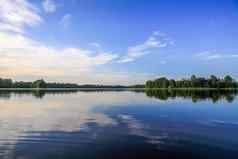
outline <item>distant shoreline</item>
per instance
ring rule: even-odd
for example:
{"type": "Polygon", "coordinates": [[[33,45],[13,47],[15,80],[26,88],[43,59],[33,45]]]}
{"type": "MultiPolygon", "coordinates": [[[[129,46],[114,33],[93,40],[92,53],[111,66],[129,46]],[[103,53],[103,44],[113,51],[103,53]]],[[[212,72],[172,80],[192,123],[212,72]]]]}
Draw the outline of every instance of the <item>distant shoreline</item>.
{"type": "Polygon", "coordinates": [[[194,75],[192,75],[191,78],[184,78],[180,80],[170,79],[165,78],[167,77],[161,77],[157,79],[151,80],[146,81],[145,84],[127,85],[126,86],[122,85],[118,85],[88,84],[81,85],[73,83],[64,83],[46,82],[42,79],[37,80],[32,82],[16,81],[11,80],[13,79],[6,79],[0,78],[0,90],[17,90],[15,91],[24,90],[33,90],[31,91],[40,90],[50,90],[54,91],[61,90],[59,91],[68,90],[238,90],[238,83],[235,79],[228,75],[223,78],[219,78],[213,75],[208,78],[201,77],[197,77],[194,75]]]}
{"type": "Polygon", "coordinates": [[[84,87],[86,88],[0,88],[0,91],[8,90],[17,91],[28,91],[26,90],[33,91],[48,91],[46,90],[52,91],[50,90],[55,91],[60,90],[58,91],[71,90],[76,90],[74,91],[81,90],[238,90],[238,88],[134,88],[130,87],[120,88],[88,88],[84,87]]]}
{"type": "Polygon", "coordinates": [[[0,88],[0,92],[2,90],[27,90],[31,91],[32,90],[37,91],[44,90],[42,91],[47,90],[45,91],[50,90],[57,90],[55,91],[60,90],[126,90],[129,88],[0,88]]]}

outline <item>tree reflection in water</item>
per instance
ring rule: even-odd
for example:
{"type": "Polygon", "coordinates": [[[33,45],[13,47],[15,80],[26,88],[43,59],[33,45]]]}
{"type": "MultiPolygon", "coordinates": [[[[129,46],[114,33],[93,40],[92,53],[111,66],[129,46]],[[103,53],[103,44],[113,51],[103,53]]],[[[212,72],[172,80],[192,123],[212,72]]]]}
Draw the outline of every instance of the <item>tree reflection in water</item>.
{"type": "MultiPolygon", "coordinates": [[[[225,100],[230,103],[233,102],[236,97],[238,93],[238,89],[212,89],[208,90],[202,89],[194,89],[196,90],[188,89],[150,89],[146,90],[140,89],[142,90],[133,90],[133,92],[139,92],[144,93],[147,95],[146,96],[166,101],[166,100],[173,99],[177,98],[190,99],[195,103],[201,101],[207,100],[211,100],[214,103],[225,100]]],[[[0,93],[0,99],[10,99],[12,95],[22,96],[23,95],[31,95],[35,97],[40,99],[44,97],[47,94],[59,95],[62,94],[70,94],[80,92],[94,92],[115,91],[127,91],[125,90],[95,90],[84,90],[60,89],[58,90],[1,90],[0,93]]]]}
{"type": "Polygon", "coordinates": [[[150,89],[152,90],[145,90],[145,92],[148,97],[153,97],[162,100],[174,99],[176,98],[191,99],[195,103],[199,101],[210,100],[214,103],[218,102],[220,100],[225,100],[230,103],[233,102],[236,97],[238,93],[238,90],[234,89],[221,89],[203,90],[204,89],[198,90],[192,90],[174,89],[160,89],[154,90],[150,89]]]}

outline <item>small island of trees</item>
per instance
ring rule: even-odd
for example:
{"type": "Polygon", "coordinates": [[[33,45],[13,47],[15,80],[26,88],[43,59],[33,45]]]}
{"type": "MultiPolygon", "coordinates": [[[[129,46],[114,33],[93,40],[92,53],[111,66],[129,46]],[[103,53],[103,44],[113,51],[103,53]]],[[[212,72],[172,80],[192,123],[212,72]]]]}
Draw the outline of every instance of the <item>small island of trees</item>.
{"type": "Polygon", "coordinates": [[[211,88],[215,89],[232,88],[238,88],[238,84],[235,79],[228,75],[223,78],[219,78],[213,75],[212,75],[208,78],[201,77],[197,77],[194,75],[192,75],[190,79],[184,79],[180,80],[168,79],[166,77],[162,77],[154,80],[150,80],[146,82],[145,87],[150,89],[153,88],[172,88],[170,89],[177,88],[211,88]]]}

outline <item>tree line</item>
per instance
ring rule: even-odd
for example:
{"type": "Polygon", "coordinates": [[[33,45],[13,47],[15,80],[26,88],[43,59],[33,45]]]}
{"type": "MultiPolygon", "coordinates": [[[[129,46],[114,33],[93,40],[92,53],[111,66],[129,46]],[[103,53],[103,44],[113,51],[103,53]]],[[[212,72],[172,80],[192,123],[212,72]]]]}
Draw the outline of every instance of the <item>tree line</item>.
{"type": "Polygon", "coordinates": [[[90,84],[80,85],[72,83],[66,83],[46,82],[42,79],[37,80],[32,82],[16,81],[14,81],[11,79],[6,79],[0,78],[0,88],[126,88],[125,86],[117,85],[96,85],[90,84]]]}
{"type": "Polygon", "coordinates": [[[163,77],[153,80],[146,81],[145,87],[148,88],[218,88],[216,89],[223,88],[238,88],[238,84],[234,78],[229,75],[227,75],[223,78],[219,78],[213,75],[212,75],[208,78],[201,77],[197,77],[194,75],[192,75],[190,79],[174,80],[176,79],[168,79],[165,77],[163,77]]]}
{"type": "Polygon", "coordinates": [[[49,83],[46,83],[43,79],[37,80],[33,82],[16,81],[15,82],[11,79],[6,79],[0,78],[0,88],[46,88],[49,83]]]}
{"type": "Polygon", "coordinates": [[[84,85],[80,85],[72,83],[61,83],[51,82],[53,83],[46,82],[42,79],[37,80],[32,82],[16,81],[11,80],[13,79],[8,79],[0,78],[0,88],[110,88],[162,88],[219,88],[238,88],[238,83],[234,78],[229,75],[228,75],[223,78],[219,78],[213,75],[212,75],[208,78],[201,77],[197,77],[193,75],[188,79],[174,80],[176,79],[168,79],[165,77],[163,77],[153,80],[146,81],[146,84],[144,85],[120,86],[122,85],[96,85],[90,84],[84,85]]]}

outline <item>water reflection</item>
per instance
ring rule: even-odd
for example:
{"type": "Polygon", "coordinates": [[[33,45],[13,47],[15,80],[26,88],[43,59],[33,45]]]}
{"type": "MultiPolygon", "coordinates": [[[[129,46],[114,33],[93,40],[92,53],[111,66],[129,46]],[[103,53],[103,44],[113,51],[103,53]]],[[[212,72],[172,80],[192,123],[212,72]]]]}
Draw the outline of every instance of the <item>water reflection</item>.
{"type": "Polygon", "coordinates": [[[64,89],[52,90],[32,90],[28,89],[30,90],[0,90],[0,98],[6,99],[10,99],[12,95],[15,96],[15,95],[22,96],[27,95],[31,95],[37,98],[42,98],[47,94],[57,95],[70,94],[75,93],[78,91],[76,90],[66,89],[62,90],[64,89]]]}
{"type": "Polygon", "coordinates": [[[27,95],[31,95],[37,98],[43,98],[46,94],[53,95],[58,95],[71,94],[79,92],[89,92],[87,93],[94,92],[92,93],[99,92],[118,92],[125,91],[125,89],[48,89],[44,90],[40,89],[39,90],[23,89],[9,89],[3,90],[4,89],[0,90],[0,98],[6,99],[10,99],[11,95],[20,95],[18,96],[27,95]]]}
{"type": "MultiPolygon", "coordinates": [[[[211,100],[214,104],[215,103],[219,101],[225,100],[228,102],[233,102],[235,99],[238,93],[238,89],[224,89],[216,90],[218,89],[212,90],[190,90],[176,89],[177,90],[168,89],[142,90],[144,89],[140,90],[131,90],[131,91],[139,93],[144,93],[147,95],[146,96],[158,99],[165,101],[171,99],[181,98],[186,99],[190,99],[195,103],[201,101],[207,100],[211,100]]],[[[78,90],[65,89],[59,90],[61,89],[57,90],[1,90],[0,93],[0,98],[5,99],[10,99],[12,95],[16,95],[20,96],[25,95],[31,95],[37,98],[43,98],[46,94],[53,95],[58,95],[71,94],[79,92],[93,93],[98,92],[123,92],[127,91],[125,89],[107,90],[96,90],[92,89],[78,90]]]]}
{"type": "Polygon", "coordinates": [[[195,103],[201,101],[208,100],[212,100],[213,103],[215,103],[220,100],[225,100],[230,103],[231,102],[233,102],[236,97],[238,93],[238,90],[234,89],[235,90],[178,90],[180,89],[176,90],[162,89],[164,90],[146,90],[145,92],[148,97],[153,97],[162,100],[174,99],[180,97],[180,98],[189,99],[193,99],[191,100],[195,103]]]}
{"type": "Polygon", "coordinates": [[[47,91],[0,91],[0,158],[13,159],[22,159],[60,158],[64,159],[83,158],[101,158],[106,159],[115,158],[193,158],[237,158],[238,145],[237,130],[238,132],[237,101],[235,98],[236,92],[231,91],[227,92],[185,92],[148,91],[140,93],[128,91],[54,91],[51,90],[47,91]],[[213,103],[205,100],[209,99],[213,100],[214,95],[220,100],[227,99],[227,96],[232,96],[232,103],[222,102],[213,103]],[[197,102],[195,107],[191,100],[195,97],[206,102],[197,102]]]}

